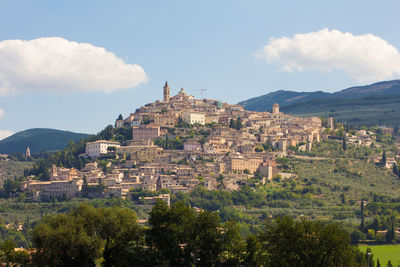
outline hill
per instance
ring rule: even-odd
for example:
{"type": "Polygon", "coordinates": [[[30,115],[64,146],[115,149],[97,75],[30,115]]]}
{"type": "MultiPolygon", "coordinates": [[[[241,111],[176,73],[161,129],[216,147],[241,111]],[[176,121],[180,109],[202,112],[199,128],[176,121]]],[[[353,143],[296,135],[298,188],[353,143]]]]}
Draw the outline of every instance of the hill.
{"type": "Polygon", "coordinates": [[[88,136],[87,134],[77,133],[52,129],[34,128],[35,129],[30,129],[19,132],[0,141],[0,153],[5,154],[24,153],[28,145],[32,153],[37,153],[45,151],[53,151],[63,149],[68,143],[71,140],[75,142],[79,140],[88,136]]]}
{"type": "Polygon", "coordinates": [[[320,91],[316,92],[301,92],[285,91],[281,90],[258,97],[239,102],[245,109],[259,111],[267,111],[271,109],[273,103],[279,103],[282,112],[305,116],[332,116],[341,121],[356,125],[369,125],[382,124],[395,126],[400,125],[400,117],[397,115],[400,110],[400,80],[395,80],[391,81],[386,81],[364,86],[352,87],[333,93],[329,93],[320,91]]]}

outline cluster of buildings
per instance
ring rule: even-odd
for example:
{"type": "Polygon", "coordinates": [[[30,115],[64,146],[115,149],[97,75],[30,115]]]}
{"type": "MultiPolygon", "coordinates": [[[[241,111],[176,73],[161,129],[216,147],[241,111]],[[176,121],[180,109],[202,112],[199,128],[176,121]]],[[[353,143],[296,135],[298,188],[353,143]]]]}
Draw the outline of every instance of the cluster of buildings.
{"type": "Polygon", "coordinates": [[[54,165],[51,171],[50,180],[45,182],[29,180],[24,183],[23,188],[37,195],[59,196],[61,195],[69,197],[79,194],[86,182],[88,186],[104,184],[107,194],[127,197],[130,191],[138,188],[151,191],[167,188],[172,192],[187,192],[200,184],[211,190],[221,188],[228,190],[236,190],[257,172],[263,182],[277,175],[290,176],[290,170],[284,170],[276,162],[276,158],[288,155],[295,146],[311,150],[313,143],[325,138],[320,118],[302,118],[284,114],[279,111],[279,104],[274,104],[271,112],[245,111],[241,105],[233,105],[210,99],[197,99],[186,93],[183,88],[174,96],[170,97],[170,88],[167,82],[163,88],[163,100],[147,104],[139,108],[124,119],[120,117],[115,122],[115,128],[126,127],[132,130],[132,139],[122,143],[114,141],[100,140],[86,144],[86,153],[80,156],[90,158],[94,161],[81,170],[59,168],[54,165]],[[115,159],[107,172],[95,164],[97,159],[112,155],[115,159]],[[181,147],[168,147],[168,140],[182,143],[181,147]]]}
{"type": "Polygon", "coordinates": [[[0,161],[9,161],[10,159],[8,154],[0,154],[0,161]]]}
{"type": "Polygon", "coordinates": [[[375,133],[371,131],[363,130],[359,130],[353,135],[349,133],[345,135],[347,135],[347,141],[355,145],[364,146],[371,146],[371,145],[374,141],[375,133]]]}

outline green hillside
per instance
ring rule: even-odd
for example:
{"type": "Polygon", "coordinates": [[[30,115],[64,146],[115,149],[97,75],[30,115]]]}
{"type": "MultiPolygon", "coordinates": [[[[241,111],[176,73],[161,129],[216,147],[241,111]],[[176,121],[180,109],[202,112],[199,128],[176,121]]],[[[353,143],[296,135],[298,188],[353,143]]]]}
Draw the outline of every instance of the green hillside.
{"type": "Polygon", "coordinates": [[[332,116],[339,121],[354,125],[360,125],[371,126],[375,125],[400,126],[400,96],[394,96],[388,95],[384,96],[378,95],[374,96],[370,96],[359,99],[346,99],[342,98],[336,99],[322,99],[299,103],[281,107],[281,111],[292,114],[309,117],[313,116],[324,117],[332,116]]]}
{"type": "Polygon", "coordinates": [[[15,134],[0,141],[0,154],[6,154],[25,153],[27,147],[29,146],[32,153],[37,153],[45,151],[53,151],[63,149],[68,143],[71,140],[75,142],[79,140],[88,136],[87,134],[77,133],[52,129],[35,128],[22,131],[15,134]]]}

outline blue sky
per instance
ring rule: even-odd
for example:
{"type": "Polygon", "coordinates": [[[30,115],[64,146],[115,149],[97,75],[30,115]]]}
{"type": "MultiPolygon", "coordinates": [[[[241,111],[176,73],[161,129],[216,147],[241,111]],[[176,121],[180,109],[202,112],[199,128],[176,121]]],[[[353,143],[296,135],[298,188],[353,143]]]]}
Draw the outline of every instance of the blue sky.
{"type": "Polygon", "coordinates": [[[400,78],[400,35],[398,30],[400,1],[250,1],[70,1],[37,1],[0,1],[0,60],[0,110],[0,139],[10,133],[36,127],[52,128],[89,133],[95,133],[114,121],[121,112],[124,117],[142,105],[162,97],[162,87],[167,79],[173,95],[182,87],[196,97],[200,97],[199,89],[206,88],[205,97],[233,103],[277,90],[313,91],[318,90],[335,91],[356,85],[368,84],[376,81],[400,78]],[[88,43],[93,51],[100,52],[94,48],[103,48],[110,54],[100,55],[97,59],[85,58],[85,54],[67,55],[75,59],[69,62],[68,70],[64,71],[61,62],[57,67],[64,75],[52,76],[54,69],[47,67],[58,59],[47,54],[65,45],[67,53],[81,53],[86,50],[70,49],[71,44],[88,43]],[[33,40],[44,38],[41,44],[26,43],[19,48],[15,42],[5,43],[6,40],[33,40]],[[20,66],[38,57],[37,53],[42,55],[39,67],[20,66]],[[75,68],[73,64],[83,65],[70,77],[64,74],[75,68]],[[27,60],[18,62],[23,47],[27,60]],[[26,81],[27,70],[35,77],[26,81]],[[43,50],[30,50],[31,44],[43,50]],[[134,64],[140,65],[139,70],[131,69],[134,64]],[[95,83],[96,77],[105,77],[95,83]],[[115,70],[115,66],[120,66],[122,70],[115,70]],[[337,47],[342,47],[336,56],[337,47]],[[119,60],[125,61],[122,68],[119,60]]]}

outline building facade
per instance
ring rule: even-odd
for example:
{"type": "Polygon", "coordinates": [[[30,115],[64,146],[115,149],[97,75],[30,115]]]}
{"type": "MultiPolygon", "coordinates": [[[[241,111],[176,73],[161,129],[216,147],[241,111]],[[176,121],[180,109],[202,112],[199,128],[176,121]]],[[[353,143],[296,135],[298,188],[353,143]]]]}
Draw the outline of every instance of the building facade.
{"type": "Polygon", "coordinates": [[[139,126],[136,126],[132,127],[132,140],[135,141],[149,140],[156,138],[160,136],[160,126],[150,125],[143,125],[139,126]]]}
{"type": "Polygon", "coordinates": [[[192,124],[196,124],[196,123],[201,125],[205,125],[205,115],[202,113],[193,112],[189,111],[186,111],[182,113],[182,119],[185,123],[192,124]]]}
{"type": "Polygon", "coordinates": [[[87,142],[85,151],[87,156],[92,157],[98,157],[103,154],[107,154],[108,150],[107,151],[108,147],[119,147],[121,143],[117,142],[104,140],[97,140],[99,141],[89,142],[88,143],[87,142]]]}

